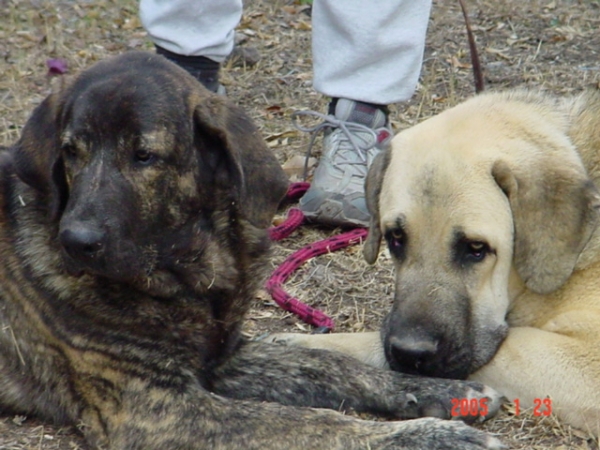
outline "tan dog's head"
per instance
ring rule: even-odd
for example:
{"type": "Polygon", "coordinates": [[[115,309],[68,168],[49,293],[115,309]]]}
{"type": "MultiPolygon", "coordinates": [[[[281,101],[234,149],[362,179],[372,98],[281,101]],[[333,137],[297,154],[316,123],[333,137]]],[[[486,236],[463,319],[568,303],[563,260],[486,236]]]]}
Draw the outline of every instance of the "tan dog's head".
{"type": "Polygon", "coordinates": [[[463,379],[492,358],[507,332],[506,316],[511,300],[510,285],[519,284],[541,294],[558,289],[571,275],[580,253],[596,227],[598,195],[567,135],[567,121],[551,101],[541,96],[514,93],[510,95],[491,94],[479,96],[397,135],[389,151],[380,155],[371,168],[366,185],[368,206],[372,215],[370,231],[364,249],[365,257],[370,264],[376,260],[381,238],[385,240],[395,264],[396,274],[395,303],[382,328],[385,353],[392,368],[405,372],[463,379]]]}
{"type": "Polygon", "coordinates": [[[169,295],[181,281],[202,289],[214,278],[217,255],[211,244],[224,228],[240,251],[245,239],[239,233],[245,227],[266,228],[287,188],[287,179],[248,116],[225,98],[210,93],[185,71],[161,56],[144,52],[132,52],[100,62],[83,72],[58,92],[51,95],[34,111],[13,151],[14,165],[18,176],[39,193],[40,209],[47,210],[49,222],[56,225],[58,246],[71,273],[84,273],[130,283],[155,294],[169,295]]]}

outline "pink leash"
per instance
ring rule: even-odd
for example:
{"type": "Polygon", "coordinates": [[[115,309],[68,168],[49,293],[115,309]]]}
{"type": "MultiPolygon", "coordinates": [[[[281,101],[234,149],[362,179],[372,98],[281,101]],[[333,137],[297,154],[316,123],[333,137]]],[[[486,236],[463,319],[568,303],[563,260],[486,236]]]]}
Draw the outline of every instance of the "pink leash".
{"type": "MultiPolygon", "coordinates": [[[[285,291],[282,286],[286,282],[290,275],[309,259],[359,243],[367,236],[368,230],[360,227],[319,241],[302,248],[288,257],[284,261],[272,274],[266,283],[266,289],[277,304],[285,310],[293,313],[306,323],[327,331],[334,328],[334,323],[332,319],[322,312],[305,304],[285,291]]],[[[304,215],[298,208],[290,208],[286,220],[281,224],[268,230],[272,240],[280,240],[288,236],[304,222],[304,215]]],[[[309,182],[291,183],[286,197],[293,199],[301,197],[309,187],[309,182]]]]}

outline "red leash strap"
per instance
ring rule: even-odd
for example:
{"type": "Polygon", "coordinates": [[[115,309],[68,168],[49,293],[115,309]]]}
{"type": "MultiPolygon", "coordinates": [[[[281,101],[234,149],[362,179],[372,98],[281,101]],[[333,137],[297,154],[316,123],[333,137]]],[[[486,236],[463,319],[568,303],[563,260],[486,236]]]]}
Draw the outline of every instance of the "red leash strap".
{"type": "MultiPolygon", "coordinates": [[[[367,230],[363,228],[358,228],[317,242],[304,247],[287,257],[284,261],[273,273],[266,283],[266,289],[271,295],[276,303],[285,310],[295,314],[306,323],[318,327],[333,329],[335,324],[330,317],[320,311],[305,304],[285,291],[282,286],[293,272],[308,260],[314,257],[360,243],[367,235],[367,230]]],[[[280,225],[269,230],[270,239],[277,240],[285,238],[301,225],[304,220],[303,214],[297,207],[289,210],[287,219],[280,225]]],[[[298,198],[308,189],[309,183],[292,183],[287,194],[289,198],[298,198]]]]}
{"type": "Polygon", "coordinates": [[[279,225],[268,230],[270,239],[276,241],[281,240],[287,237],[294,231],[302,224],[304,220],[304,216],[301,210],[297,208],[291,208],[288,212],[286,220],[279,225]]]}
{"type": "MultiPolygon", "coordinates": [[[[286,220],[278,226],[273,227],[268,230],[270,238],[275,241],[281,240],[288,236],[300,226],[304,220],[304,215],[298,208],[291,208],[288,212],[286,220]]],[[[305,182],[290,183],[286,197],[289,199],[294,200],[299,199],[308,189],[311,183],[305,182]]]]}

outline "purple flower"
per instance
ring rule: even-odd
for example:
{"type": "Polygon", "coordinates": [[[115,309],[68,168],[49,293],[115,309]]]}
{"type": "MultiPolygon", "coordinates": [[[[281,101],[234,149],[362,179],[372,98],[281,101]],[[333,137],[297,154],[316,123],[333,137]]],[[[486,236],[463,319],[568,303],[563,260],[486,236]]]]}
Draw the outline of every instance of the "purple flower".
{"type": "Polygon", "coordinates": [[[63,59],[49,59],[45,62],[48,68],[48,76],[62,75],[66,73],[68,69],[67,61],[63,59]]]}

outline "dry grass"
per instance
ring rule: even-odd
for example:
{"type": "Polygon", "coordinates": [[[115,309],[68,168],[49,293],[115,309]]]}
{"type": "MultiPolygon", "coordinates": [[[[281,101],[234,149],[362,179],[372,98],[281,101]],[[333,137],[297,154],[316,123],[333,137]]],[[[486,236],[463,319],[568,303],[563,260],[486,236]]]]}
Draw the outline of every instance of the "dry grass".
{"type": "MultiPolygon", "coordinates": [[[[0,0],[0,145],[8,145],[14,141],[30,112],[47,94],[51,87],[45,63],[48,58],[65,58],[72,74],[109,55],[133,49],[152,49],[137,18],[137,2],[132,0],[0,0]]],[[[516,86],[539,87],[560,94],[578,91],[587,84],[600,81],[600,2],[596,0],[563,1],[559,0],[467,0],[489,90],[516,86]]],[[[247,0],[246,12],[238,32],[247,39],[243,45],[257,48],[263,59],[252,68],[231,60],[225,67],[222,81],[227,87],[229,96],[248,110],[282,163],[305,150],[307,138],[292,127],[289,118],[291,112],[297,109],[323,110],[326,100],[311,90],[310,19],[307,8],[289,0],[247,0]]],[[[359,248],[354,247],[310,261],[301,268],[286,285],[292,294],[328,313],[335,319],[338,330],[376,330],[391,301],[392,273],[389,259],[380,259],[376,267],[367,266],[361,258],[359,248]]],[[[418,91],[410,103],[393,107],[393,124],[396,129],[404,128],[457,103],[472,94],[474,90],[463,21],[457,1],[436,0],[429,28],[425,62],[418,91]]],[[[500,416],[483,427],[497,434],[513,449],[598,449],[598,442],[587,433],[558,423],[554,417],[537,418],[527,411],[517,417],[508,405],[500,416]]],[[[28,418],[0,416],[0,450],[85,448],[78,434],[72,429],[59,429],[28,418]]],[[[260,292],[246,326],[247,335],[256,336],[268,330],[309,330],[299,320],[275,306],[266,293],[260,292]]],[[[297,249],[337,231],[304,226],[292,236],[276,245],[272,266],[297,249]]]]}

